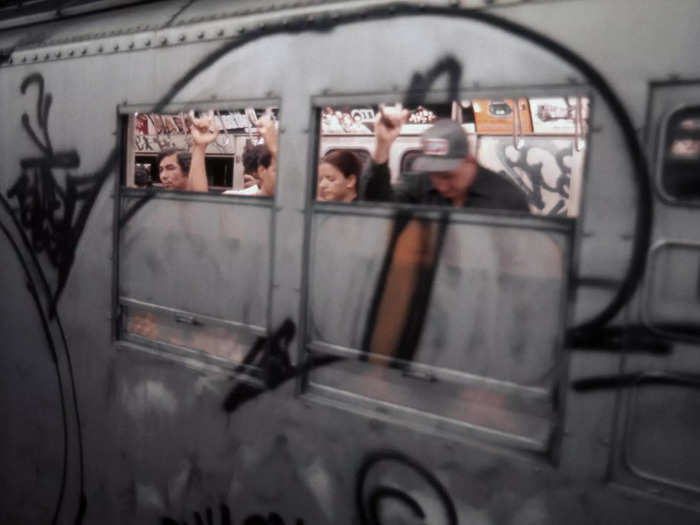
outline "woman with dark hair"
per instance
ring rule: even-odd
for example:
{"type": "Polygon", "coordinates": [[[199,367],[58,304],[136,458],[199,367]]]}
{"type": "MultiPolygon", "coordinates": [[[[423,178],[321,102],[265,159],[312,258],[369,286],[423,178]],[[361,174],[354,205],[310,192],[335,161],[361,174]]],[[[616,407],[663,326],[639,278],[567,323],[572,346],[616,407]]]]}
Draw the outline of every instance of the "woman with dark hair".
{"type": "Polygon", "coordinates": [[[318,172],[318,189],[317,198],[321,201],[330,201],[351,202],[357,200],[358,194],[358,184],[362,168],[360,160],[355,153],[345,150],[335,150],[325,155],[320,162],[318,172]]]}

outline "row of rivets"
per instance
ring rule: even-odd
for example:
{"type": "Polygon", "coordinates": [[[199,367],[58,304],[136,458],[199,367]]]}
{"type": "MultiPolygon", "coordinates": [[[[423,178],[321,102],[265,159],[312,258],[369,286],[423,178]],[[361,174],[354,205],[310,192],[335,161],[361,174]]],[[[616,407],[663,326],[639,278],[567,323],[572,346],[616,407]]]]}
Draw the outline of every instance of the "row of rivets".
{"type": "MultiPolygon", "coordinates": [[[[301,15],[297,18],[281,20],[275,23],[286,27],[293,22],[301,22],[306,25],[314,25],[318,23],[325,23],[329,18],[335,22],[342,16],[337,12],[331,12],[318,17],[314,15],[301,15]]],[[[236,32],[242,34],[249,30],[255,33],[259,33],[270,27],[264,22],[260,22],[256,25],[251,27],[240,26],[236,32]]],[[[236,13],[237,17],[260,12],[279,10],[280,6],[267,8],[243,10],[236,13]]],[[[133,31],[113,31],[94,35],[98,38],[105,38],[109,36],[128,34],[133,31]]],[[[43,56],[43,60],[59,59],[63,57],[63,51],[55,51],[53,58],[48,52],[43,56]]],[[[284,7],[288,8],[298,8],[313,2],[297,1],[284,7]]],[[[30,60],[27,55],[22,57],[21,62],[26,63],[30,61],[37,62],[41,57],[35,53],[30,60]]],[[[183,25],[210,18],[208,17],[201,17],[178,23],[177,25],[183,25]]],[[[184,43],[187,39],[187,35],[182,33],[177,36],[177,43],[184,43]]],[[[225,30],[221,28],[215,31],[216,38],[224,38],[225,30]]],[[[161,37],[159,41],[161,46],[168,46],[170,42],[167,37],[161,37]]],[[[200,29],[195,36],[199,40],[203,40],[207,34],[200,29]]],[[[143,31],[151,29],[150,25],[136,26],[135,31],[143,31]]],[[[136,43],[132,40],[125,46],[129,50],[136,49],[136,43]]],[[[152,40],[148,38],[143,41],[144,48],[151,48],[152,40]]],[[[460,0],[449,0],[449,5],[456,7],[460,5],[460,0]]],[[[118,43],[113,45],[112,51],[118,53],[122,47],[118,43]]],[[[391,5],[386,8],[389,13],[396,13],[396,6],[391,5]]],[[[74,57],[77,52],[74,48],[67,52],[67,57],[74,57]]],[[[88,54],[88,47],[83,47],[80,52],[81,57],[88,54]]],[[[100,45],[97,49],[97,53],[104,53],[104,46],[100,45]]],[[[419,9],[424,9],[426,4],[422,2],[415,7],[419,9]]],[[[357,15],[364,18],[368,13],[358,12],[357,15]]],[[[13,64],[14,60],[10,58],[7,63],[13,64]]],[[[220,14],[217,19],[221,19],[220,14]]]]}
{"type": "MultiPolygon", "coordinates": [[[[42,55],[37,53],[33,55],[25,54],[21,59],[21,63],[36,62],[41,60],[45,61],[64,58],[75,57],[78,52],[83,56],[87,55],[89,51],[89,47],[84,47],[78,51],[77,49],[63,50],[59,50],[52,53],[46,53],[42,55]]],[[[111,47],[111,51],[116,53],[122,50],[135,50],[137,46],[136,42],[132,40],[127,44],[114,43],[111,47]]],[[[187,41],[187,35],[181,33],[177,38],[177,43],[183,43],[187,41]]],[[[170,43],[167,37],[162,37],[159,41],[160,46],[166,46],[170,43]]],[[[152,39],[146,38],[143,42],[143,48],[149,48],[152,44],[152,39]]],[[[101,44],[95,49],[96,53],[103,53],[106,49],[105,45],[101,44]]],[[[199,40],[203,40],[206,35],[204,31],[199,31],[195,37],[199,40]]],[[[216,31],[216,37],[220,38],[225,36],[225,32],[222,28],[216,31]]],[[[9,65],[16,62],[11,57],[8,61],[9,65]]]]}

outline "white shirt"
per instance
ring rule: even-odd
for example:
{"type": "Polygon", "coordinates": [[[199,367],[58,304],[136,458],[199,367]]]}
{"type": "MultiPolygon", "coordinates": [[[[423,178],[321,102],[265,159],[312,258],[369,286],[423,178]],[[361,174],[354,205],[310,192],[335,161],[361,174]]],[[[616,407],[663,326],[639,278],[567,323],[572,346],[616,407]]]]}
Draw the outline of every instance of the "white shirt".
{"type": "Polygon", "coordinates": [[[246,196],[256,195],[260,190],[259,185],[255,185],[242,190],[227,190],[222,193],[224,195],[248,195],[246,196]]]}

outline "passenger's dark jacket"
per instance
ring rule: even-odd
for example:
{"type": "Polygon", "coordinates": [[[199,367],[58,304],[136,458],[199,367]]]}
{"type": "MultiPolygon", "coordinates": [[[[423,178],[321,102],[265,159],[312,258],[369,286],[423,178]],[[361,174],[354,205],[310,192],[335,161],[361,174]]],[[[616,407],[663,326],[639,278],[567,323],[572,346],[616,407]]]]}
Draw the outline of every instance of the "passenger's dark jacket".
{"type": "MultiPolygon", "coordinates": [[[[433,186],[427,173],[411,173],[404,175],[399,183],[392,185],[390,181],[390,173],[387,163],[379,164],[370,161],[362,182],[361,199],[371,201],[391,201],[418,204],[445,205],[452,206],[452,201],[441,195],[433,186]]],[[[516,185],[505,178],[479,165],[475,180],[469,189],[463,208],[495,209],[522,212],[530,212],[525,195],[516,185]]]]}

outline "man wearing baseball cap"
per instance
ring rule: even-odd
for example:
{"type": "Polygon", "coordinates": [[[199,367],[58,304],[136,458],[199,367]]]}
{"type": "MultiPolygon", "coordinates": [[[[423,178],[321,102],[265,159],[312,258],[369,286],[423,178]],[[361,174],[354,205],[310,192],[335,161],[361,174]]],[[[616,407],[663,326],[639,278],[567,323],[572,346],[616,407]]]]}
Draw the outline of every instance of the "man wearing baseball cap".
{"type": "Polygon", "coordinates": [[[363,199],[372,201],[387,200],[417,204],[449,205],[461,208],[506,210],[527,213],[529,209],[525,195],[516,185],[507,179],[479,165],[469,150],[466,135],[459,123],[447,119],[439,120],[421,136],[422,154],[414,161],[412,171],[417,171],[392,187],[388,163],[390,148],[400,133],[401,127],[409,117],[408,111],[399,109],[391,112],[382,107],[375,123],[375,150],[364,183],[363,199]]]}

